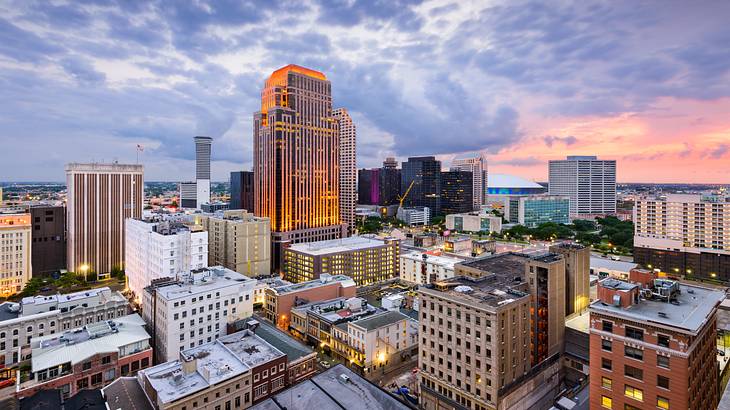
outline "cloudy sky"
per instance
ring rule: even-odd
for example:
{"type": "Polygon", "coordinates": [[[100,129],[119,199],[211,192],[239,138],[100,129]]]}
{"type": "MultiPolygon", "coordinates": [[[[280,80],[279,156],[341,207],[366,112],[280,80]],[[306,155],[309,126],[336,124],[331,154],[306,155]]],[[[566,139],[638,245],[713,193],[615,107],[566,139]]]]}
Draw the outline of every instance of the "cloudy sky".
{"type": "Polygon", "coordinates": [[[322,71],[332,81],[335,106],[348,107],[358,126],[358,166],[377,166],[385,156],[436,155],[447,164],[455,154],[482,150],[489,159],[490,172],[512,173],[535,180],[546,180],[548,160],[571,154],[591,154],[618,160],[620,182],[730,182],[730,2],[724,1],[444,1],[391,0],[353,1],[110,1],[37,2],[0,0],[0,180],[64,180],[63,164],[72,161],[135,161],[136,145],[143,144],[147,180],[179,180],[193,177],[193,135],[213,136],[214,180],[226,180],[229,171],[251,168],[252,113],[260,107],[260,91],[268,74],[290,62],[322,71]]]}

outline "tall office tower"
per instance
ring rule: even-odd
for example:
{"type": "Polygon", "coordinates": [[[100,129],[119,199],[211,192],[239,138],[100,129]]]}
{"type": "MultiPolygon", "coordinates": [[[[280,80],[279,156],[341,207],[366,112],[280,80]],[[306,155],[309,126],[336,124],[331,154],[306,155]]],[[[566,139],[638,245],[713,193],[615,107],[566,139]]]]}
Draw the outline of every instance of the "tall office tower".
{"type": "Polygon", "coordinates": [[[651,269],[658,269],[671,274],[730,282],[730,196],[669,194],[665,197],[645,197],[635,201],[633,219],[635,228],[634,239],[634,254],[635,262],[651,269]]]}
{"type": "Polygon", "coordinates": [[[398,195],[400,194],[401,178],[401,170],[394,168],[387,168],[362,169],[358,171],[358,203],[365,205],[393,205],[398,203],[398,195]]]}
{"type": "Polygon", "coordinates": [[[255,215],[270,218],[272,233],[272,258],[273,272],[280,273],[283,262],[282,248],[292,243],[342,238],[346,233],[346,226],[341,223],[339,206],[340,172],[340,145],[339,122],[332,116],[331,84],[322,73],[295,65],[289,65],[273,72],[266,81],[262,94],[262,109],[254,114],[254,179],[255,215]]]}
{"type": "Polygon", "coordinates": [[[453,265],[455,277],[431,282],[430,286],[419,286],[420,310],[419,378],[421,389],[421,405],[427,409],[463,408],[480,410],[510,408],[515,402],[524,408],[546,408],[551,406],[560,386],[561,356],[565,329],[563,284],[565,267],[562,257],[551,253],[539,256],[511,253],[503,253],[453,265]]]}
{"type": "Polygon", "coordinates": [[[393,157],[387,157],[383,162],[383,168],[388,169],[395,169],[398,167],[398,163],[396,159],[393,157]]]}
{"type": "Polygon", "coordinates": [[[67,193],[67,269],[73,272],[84,273],[95,272],[103,277],[115,268],[123,268],[125,243],[124,222],[125,218],[141,218],[143,203],[143,165],[112,163],[108,164],[94,163],[86,164],[72,163],[66,165],[67,193]]]}
{"type": "Polygon", "coordinates": [[[230,194],[231,192],[229,207],[230,210],[246,210],[250,212],[254,210],[253,191],[253,181],[254,173],[251,171],[239,171],[230,173],[230,194]]]}
{"type": "Polygon", "coordinates": [[[339,123],[340,165],[340,214],[341,222],[347,224],[348,235],[354,233],[355,223],[355,208],[357,201],[357,189],[356,144],[356,128],[350,116],[345,108],[333,109],[332,115],[339,123]]]}
{"type": "Polygon", "coordinates": [[[0,295],[5,297],[21,291],[32,275],[31,214],[20,211],[8,209],[9,210],[0,210],[0,295]]]}
{"type": "Polygon", "coordinates": [[[472,189],[473,209],[478,210],[481,206],[486,204],[488,171],[486,158],[480,153],[465,154],[467,155],[458,156],[453,159],[450,167],[451,171],[464,171],[471,172],[473,176],[472,184],[472,189]]]}
{"type": "Polygon", "coordinates": [[[639,284],[626,282],[611,278],[602,280],[598,285],[598,299],[590,305],[589,335],[590,409],[716,409],[718,404],[717,309],[726,296],[722,291],[656,278],[650,279],[652,271],[643,271],[644,280],[639,284]]]}
{"type": "Polygon", "coordinates": [[[125,247],[125,273],[128,283],[128,288],[133,294],[137,303],[141,302],[144,288],[151,284],[153,280],[167,277],[176,279],[188,273],[192,270],[208,267],[208,233],[198,226],[189,226],[176,221],[166,221],[159,218],[127,219],[125,223],[126,242],[125,247]]]}
{"type": "Polygon", "coordinates": [[[197,208],[197,185],[194,181],[192,182],[183,182],[179,183],[179,201],[178,206],[182,208],[197,208]]]}
{"type": "Polygon", "coordinates": [[[566,297],[565,310],[566,317],[575,314],[580,314],[587,309],[590,301],[590,289],[589,285],[590,263],[590,248],[582,245],[568,242],[563,242],[549,247],[549,251],[556,254],[561,254],[565,262],[565,293],[566,297]]]}
{"type": "Polygon", "coordinates": [[[197,196],[196,194],[197,204],[196,206],[199,210],[204,203],[210,203],[210,184],[211,174],[210,170],[212,138],[205,136],[196,136],[194,138],[196,149],[196,186],[197,196]]]}
{"type": "Polygon", "coordinates": [[[250,277],[269,276],[271,272],[271,231],[269,218],[255,217],[252,213],[242,210],[226,210],[223,214],[207,215],[196,215],[196,220],[209,234],[209,264],[213,266],[220,265],[250,277]]]}
{"type": "Polygon", "coordinates": [[[568,156],[566,160],[549,160],[549,195],[565,195],[570,197],[570,210],[571,218],[589,218],[614,214],[616,213],[616,160],[598,160],[596,156],[568,156]]]}
{"type": "Polygon", "coordinates": [[[424,157],[410,157],[407,161],[402,163],[401,182],[401,190],[403,194],[410,189],[404,203],[405,206],[414,207],[424,206],[430,208],[430,212],[433,217],[441,214],[441,162],[437,160],[432,156],[426,156],[424,157]]]}
{"type": "Polygon", "coordinates": [[[40,276],[66,269],[66,208],[62,205],[37,205],[30,207],[33,227],[32,238],[32,254],[33,276],[40,276]]]}
{"type": "Polygon", "coordinates": [[[463,213],[469,212],[474,210],[472,197],[473,191],[473,175],[471,171],[447,171],[441,173],[441,210],[445,215],[463,213]]]}

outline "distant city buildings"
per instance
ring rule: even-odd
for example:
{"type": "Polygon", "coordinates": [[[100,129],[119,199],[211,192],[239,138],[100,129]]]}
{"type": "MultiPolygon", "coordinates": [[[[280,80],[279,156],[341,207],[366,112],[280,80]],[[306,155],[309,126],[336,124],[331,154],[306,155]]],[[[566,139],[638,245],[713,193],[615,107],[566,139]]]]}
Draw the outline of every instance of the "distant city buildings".
{"type": "Polygon", "coordinates": [[[590,305],[590,408],[710,409],[718,406],[718,377],[716,327],[718,305],[726,298],[724,292],[657,278],[649,271],[644,271],[637,282],[632,283],[609,278],[598,283],[598,299],[590,305]]]}
{"type": "Polygon", "coordinates": [[[253,189],[254,173],[251,171],[238,171],[230,173],[230,197],[229,210],[246,210],[253,213],[254,207],[254,194],[253,189]]]}
{"type": "MultiPolygon", "coordinates": [[[[488,181],[487,161],[483,154],[479,153],[472,153],[458,156],[453,159],[450,167],[451,171],[459,171],[470,172],[472,175],[472,193],[473,205],[470,210],[479,210],[482,206],[486,204],[486,200],[488,181]]],[[[449,213],[445,211],[443,213],[449,213]]]]}
{"type": "Polygon", "coordinates": [[[512,223],[523,225],[529,228],[535,228],[544,223],[568,224],[571,222],[570,215],[570,197],[566,196],[542,195],[530,195],[528,196],[516,195],[501,197],[505,200],[503,210],[505,219],[512,223]]]}
{"type": "Polygon", "coordinates": [[[273,72],[266,82],[262,93],[261,110],[254,114],[254,173],[255,215],[270,218],[272,233],[272,272],[280,273],[283,267],[284,249],[287,244],[340,238],[346,234],[346,228],[340,218],[340,166],[341,154],[339,124],[332,112],[331,84],[321,72],[294,65],[289,65],[273,72]]]}
{"type": "Polygon", "coordinates": [[[125,237],[126,259],[125,272],[128,287],[137,303],[141,302],[144,288],[150,285],[153,280],[166,277],[177,278],[193,269],[199,269],[208,266],[208,232],[204,231],[199,227],[187,225],[174,221],[154,217],[143,219],[126,219],[125,224],[125,237]]]}
{"type": "Polygon", "coordinates": [[[568,156],[566,160],[549,160],[549,195],[570,196],[570,218],[577,218],[590,219],[596,216],[612,215],[616,213],[616,160],[600,160],[595,156],[568,156]]]}
{"type": "Polygon", "coordinates": [[[81,274],[85,274],[94,272],[103,278],[114,269],[124,269],[125,252],[124,220],[128,218],[141,218],[143,198],[143,165],[113,163],[109,164],[94,163],[88,164],[66,164],[67,193],[67,270],[81,274]]]}
{"type": "Polygon", "coordinates": [[[332,111],[333,117],[339,122],[340,170],[340,190],[339,188],[341,222],[347,224],[348,234],[353,234],[355,227],[355,207],[357,203],[357,176],[356,153],[356,128],[349,114],[345,108],[339,108],[332,111]]]}
{"type": "Polygon", "coordinates": [[[32,231],[31,214],[24,211],[8,209],[9,210],[0,210],[0,294],[5,297],[22,291],[25,285],[32,276],[32,231]]]}
{"type": "Polygon", "coordinates": [[[261,276],[269,276],[271,272],[271,233],[270,222],[268,218],[257,217],[253,214],[242,210],[232,210],[212,215],[207,214],[195,215],[196,221],[208,232],[209,250],[209,266],[220,265],[250,277],[261,276]]]}
{"type": "Polygon", "coordinates": [[[671,194],[664,197],[648,197],[636,199],[634,206],[634,261],[651,269],[658,269],[671,275],[694,277],[713,280],[730,281],[730,197],[709,195],[693,195],[671,194]]]}
{"type": "Polygon", "coordinates": [[[437,160],[432,156],[426,156],[424,157],[409,157],[407,161],[402,163],[401,180],[401,194],[408,192],[404,202],[404,206],[411,207],[429,207],[432,216],[441,215],[441,162],[437,160]]]}
{"type": "Polygon", "coordinates": [[[362,169],[358,170],[358,204],[365,205],[377,205],[386,206],[398,204],[401,186],[401,170],[396,168],[382,167],[384,168],[362,169]]]}
{"type": "Polygon", "coordinates": [[[541,185],[518,176],[505,174],[490,174],[488,181],[488,199],[490,203],[494,196],[523,195],[533,195],[545,193],[547,191],[545,187],[541,185]]]}
{"type": "Polygon", "coordinates": [[[33,205],[29,209],[31,215],[33,228],[31,236],[32,238],[32,266],[33,276],[42,276],[58,272],[66,268],[66,208],[62,205],[43,205],[33,205]]]}
{"type": "Polygon", "coordinates": [[[239,320],[250,317],[253,313],[253,292],[256,281],[221,266],[194,270],[176,280],[157,280],[144,289],[143,304],[143,317],[152,333],[156,363],[174,360],[182,350],[208,343],[227,333],[229,325],[239,320]]]}
{"type": "Polygon", "coordinates": [[[474,210],[473,195],[473,174],[469,171],[455,171],[451,171],[441,172],[441,213],[448,214],[470,212],[474,210]]]}
{"type": "Polygon", "coordinates": [[[294,283],[303,282],[319,278],[321,274],[338,275],[344,275],[353,279],[358,286],[368,285],[386,280],[392,279],[398,276],[398,259],[400,252],[400,241],[394,238],[379,239],[361,236],[355,236],[341,239],[298,244],[292,245],[285,250],[285,270],[284,279],[294,283]]]}

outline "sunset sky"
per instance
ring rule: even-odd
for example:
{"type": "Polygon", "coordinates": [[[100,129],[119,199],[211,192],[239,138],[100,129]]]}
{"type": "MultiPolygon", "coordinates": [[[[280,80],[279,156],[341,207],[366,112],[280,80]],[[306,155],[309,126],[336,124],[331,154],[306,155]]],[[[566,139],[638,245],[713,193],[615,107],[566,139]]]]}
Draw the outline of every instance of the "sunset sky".
{"type": "Polygon", "coordinates": [[[291,62],[324,72],[332,82],[334,106],[349,109],[358,127],[358,166],[379,166],[385,156],[437,155],[446,166],[456,153],[485,151],[491,173],[511,173],[542,182],[547,179],[547,160],[580,154],[618,160],[618,182],[673,182],[730,183],[730,2],[726,1],[430,1],[388,0],[366,1],[191,1],[169,2],[106,1],[42,2],[0,0],[0,181],[62,181],[64,162],[110,161],[135,162],[135,145],[144,145],[145,180],[185,180],[193,177],[193,135],[213,136],[213,179],[227,180],[229,171],[251,169],[252,115],[260,106],[260,91],[269,73],[291,62]]]}

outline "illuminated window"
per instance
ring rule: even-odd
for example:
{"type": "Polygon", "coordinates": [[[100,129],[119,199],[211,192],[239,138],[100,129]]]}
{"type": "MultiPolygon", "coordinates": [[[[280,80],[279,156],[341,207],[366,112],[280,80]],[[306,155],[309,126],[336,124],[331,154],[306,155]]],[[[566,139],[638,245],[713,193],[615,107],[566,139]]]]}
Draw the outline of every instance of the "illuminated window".
{"type": "Polygon", "coordinates": [[[638,401],[643,401],[643,391],[637,388],[633,387],[629,385],[625,385],[625,396],[628,397],[632,398],[638,401]]]}
{"type": "Polygon", "coordinates": [[[606,377],[602,377],[602,387],[610,390],[612,387],[612,381],[611,379],[606,377]]]}
{"type": "Polygon", "coordinates": [[[664,409],[669,409],[669,400],[665,398],[658,396],[657,397],[657,408],[664,409]]]}
{"type": "Polygon", "coordinates": [[[607,396],[602,396],[601,401],[602,408],[603,407],[609,409],[613,408],[612,407],[612,398],[611,398],[607,396]]]}

